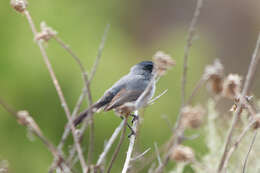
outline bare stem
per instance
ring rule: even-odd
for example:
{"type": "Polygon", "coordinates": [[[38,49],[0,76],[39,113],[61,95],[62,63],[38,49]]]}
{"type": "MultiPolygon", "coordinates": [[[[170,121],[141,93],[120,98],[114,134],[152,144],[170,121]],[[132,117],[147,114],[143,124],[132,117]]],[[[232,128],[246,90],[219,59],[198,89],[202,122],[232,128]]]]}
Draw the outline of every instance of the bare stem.
{"type": "Polygon", "coordinates": [[[52,154],[57,161],[58,159],[59,164],[58,165],[62,170],[64,166],[66,169],[70,169],[69,168],[66,164],[62,155],[55,147],[43,134],[37,123],[34,120],[27,111],[18,111],[18,112],[12,108],[6,103],[1,99],[0,100],[0,105],[2,105],[4,109],[16,118],[19,123],[20,124],[27,127],[27,128],[41,140],[52,154]]]}
{"type": "Polygon", "coordinates": [[[244,129],[237,139],[236,139],[235,143],[231,146],[227,154],[225,161],[223,165],[223,169],[226,170],[227,168],[228,162],[230,159],[233,153],[241,142],[242,140],[253,125],[254,125],[255,121],[255,120],[251,122],[244,128],[244,129]]]}
{"type": "MultiPolygon", "coordinates": [[[[76,144],[77,148],[78,155],[81,165],[83,172],[86,173],[87,171],[87,167],[83,154],[82,150],[79,143],[76,135],[75,128],[73,125],[73,124],[70,112],[68,106],[66,102],[62,91],[57,79],[50,62],[45,49],[43,45],[41,40],[36,40],[36,42],[38,46],[39,47],[43,58],[51,77],[57,92],[63,107],[71,128],[75,144],[76,144]]],[[[29,12],[30,11],[25,10],[24,13],[29,23],[31,28],[34,35],[35,38],[37,34],[37,31],[29,12]]]]}
{"type": "Polygon", "coordinates": [[[248,151],[244,162],[243,167],[242,173],[245,173],[246,171],[246,167],[249,156],[250,153],[252,149],[256,139],[257,134],[257,130],[256,129],[252,140],[248,151]]]}
{"type": "Polygon", "coordinates": [[[127,124],[127,118],[126,118],[122,121],[124,121],[123,131],[121,133],[120,139],[118,144],[113,154],[112,158],[108,167],[107,173],[110,173],[111,170],[115,160],[120,150],[120,149],[125,137],[125,135],[127,124]]]}
{"type": "Polygon", "coordinates": [[[189,28],[187,38],[187,43],[184,49],[184,61],[183,66],[182,83],[182,105],[183,107],[185,103],[186,91],[186,83],[187,75],[188,63],[188,59],[190,51],[191,45],[192,47],[193,38],[195,34],[196,30],[196,27],[200,13],[203,4],[203,0],[197,0],[197,3],[195,11],[191,22],[189,28]]]}
{"type": "Polygon", "coordinates": [[[91,82],[96,72],[99,62],[101,58],[105,43],[107,36],[110,26],[110,24],[107,24],[107,25],[105,29],[104,33],[102,37],[101,43],[100,43],[96,59],[90,74],[90,80],[91,82]]]}
{"type": "MultiPolygon", "coordinates": [[[[258,52],[260,45],[260,32],[258,38],[256,45],[251,61],[246,78],[244,86],[242,93],[242,98],[246,98],[245,97],[249,91],[250,86],[251,86],[254,75],[256,71],[257,66],[259,62],[260,56],[258,56],[258,52]]],[[[233,117],[231,126],[228,132],[228,133],[225,144],[223,155],[222,155],[220,163],[218,167],[218,173],[221,173],[223,169],[224,164],[226,159],[229,148],[229,144],[231,143],[232,137],[234,130],[239,118],[242,108],[242,104],[240,101],[233,117]]]]}
{"type": "MultiPolygon", "coordinates": [[[[133,134],[130,138],[129,145],[126,158],[122,172],[123,173],[127,173],[128,167],[129,169],[132,154],[134,147],[136,136],[134,135],[133,134]]],[[[132,128],[136,133],[138,122],[138,120],[136,120],[133,124],[132,128]]],[[[135,111],[135,115],[138,115],[138,111],[135,111]]]]}
{"type": "MultiPolygon", "coordinates": [[[[187,75],[188,63],[188,59],[190,51],[190,47],[191,48],[194,35],[195,35],[196,27],[200,14],[201,9],[203,5],[203,0],[197,0],[197,2],[195,10],[188,30],[187,41],[184,50],[184,55],[183,59],[184,59],[183,65],[182,84],[182,103],[177,119],[175,126],[175,131],[174,135],[170,138],[170,141],[167,147],[168,147],[170,152],[174,149],[177,144],[180,143],[181,139],[183,135],[184,130],[185,129],[181,128],[181,122],[182,116],[181,112],[184,106],[185,106],[186,94],[186,83],[187,75]]],[[[168,152],[165,157],[161,165],[157,166],[159,167],[154,171],[157,173],[162,173],[169,160],[170,155],[168,152]]],[[[191,98],[188,99],[191,100],[191,98]]]]}
{"type": "MultiPolygon", "coordinates": [[[[108,24],[105,29],[104,34],[103,34],[101,42],[99,46],[97,56],[95,62],[91,71],[90,76],[89,82],[91,82],[94,76],[100,60],[101,58],[105,43],[107,36],[108,30],[109,32],[110,25],[108,24]]],[[[90,164],[92,163],[92,159],[94,151],[94,124],[93,113],[91,113],[90,116],[90,130],[89,141],[88,158],[88,164],[90,164]]],[[[91,105],[92,103],[92,99],[90,103],[91,105]]]]}
{"type": "Polygon", "coordinates": [[[98,167],[102,164],[105,159],[105,158],[109,151],[112,145],[115,141],[117,137],[122,129],[124,125],[124,121],[122,121],[120,125],[116,128],[114,132],[107,143],[106,144],[104,148],[104,151],[101,153],[97,162],[96,165],[98,167]]]}

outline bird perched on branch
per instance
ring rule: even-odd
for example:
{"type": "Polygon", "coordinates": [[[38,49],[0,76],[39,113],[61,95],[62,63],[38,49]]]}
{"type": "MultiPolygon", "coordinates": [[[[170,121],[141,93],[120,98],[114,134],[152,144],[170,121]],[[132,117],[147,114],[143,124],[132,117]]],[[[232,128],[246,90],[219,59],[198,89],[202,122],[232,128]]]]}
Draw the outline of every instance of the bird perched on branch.
{"type": "Polygon", "coordinates": [[[74,125],[76,126],[82,122],[84,118],[86,118],[91,111],[94,112],[101,110],[105,111],[114,110],[118,113],[126,116],[131,115],[135,118],[133,120],[139,117],[130,113],[136,110],[147,105],[148,101],[153,97],[155,90],[155,80],[153,71],[154,69],[154,63],[151,61],[143,61],[133,66],[128,74],[124,76],[119,80],[110,88],[109,88],[99,100],[84,111],[74,120],[74,125]],[[138,100],[138,106],[136,104],[138,100]],[[127,105],[133,105],[129,107],[127,105]],[[149,89],[147,88],[149,85],[149,89]]]}

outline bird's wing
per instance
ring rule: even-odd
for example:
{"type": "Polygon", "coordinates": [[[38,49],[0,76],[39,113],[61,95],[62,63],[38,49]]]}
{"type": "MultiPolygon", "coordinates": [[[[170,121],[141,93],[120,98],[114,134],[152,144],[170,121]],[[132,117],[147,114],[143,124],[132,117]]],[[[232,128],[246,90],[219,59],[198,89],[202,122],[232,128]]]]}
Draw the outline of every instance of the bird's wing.
{"type": "Polygon", "coordinates": [[[108,111],[112,109],[116,108],[126,103],[136,101],[141,94],[142,94],[143,90],[131,90],[121,89],[113,98],[109,104],[104,108],[104,111],[108,111]]]}

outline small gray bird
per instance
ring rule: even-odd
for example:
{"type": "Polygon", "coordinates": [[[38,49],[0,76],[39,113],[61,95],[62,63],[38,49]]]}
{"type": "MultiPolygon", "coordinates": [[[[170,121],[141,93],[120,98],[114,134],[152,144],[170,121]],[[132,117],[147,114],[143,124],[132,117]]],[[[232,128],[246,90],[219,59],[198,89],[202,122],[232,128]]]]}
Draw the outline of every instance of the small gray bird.
{"type": "MultiPolygon", "coordinates": [[[[153,74],[154,64],[152,61],[144,61],[133,66],[128,74],[124,76],[118,81],[110,88],[109,88],[99,100],[84,111],[74,120],[74,125],[76,126],[81,123],[84,118],[86,118],[90,111],[95,112],[101,109],[104,111],[115,110],[120,113],[120,108],[124,106],[127,103],[135,103],[137,100],[145,90],[153,78],[154,72],[153,74]]],[[[146,103],[142,103],[142,106],[145,106],[150,99],[153,97],[155,90],[155,83],[153,80],[151,91],[150,89],[148,95],[145,101],[146,103]]],[[[138,118],[131,114],[134,118],[138,118]]]]}

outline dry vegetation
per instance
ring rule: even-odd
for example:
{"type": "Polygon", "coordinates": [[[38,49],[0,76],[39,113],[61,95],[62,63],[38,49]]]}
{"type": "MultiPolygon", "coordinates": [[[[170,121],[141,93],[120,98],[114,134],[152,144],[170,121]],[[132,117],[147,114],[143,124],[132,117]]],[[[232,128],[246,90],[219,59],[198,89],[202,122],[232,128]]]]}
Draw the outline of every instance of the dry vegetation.
{"type": "MultiPolygon", "coordinates": [[[[186,87],[187,65],[189,54],[203,2],[202,0],[197,0],[197,5],[187,35],[187,43],[185,47],[182,82],[182,105],[179,110],[178,120],[172,129],[172,134],[169,134],[169,140],[159,148],[155,142],[155,153],[149,153],[150,149],[133,156],[135,148],[135,136],[131,136],[129,140],[129,145],[124,164],[121,169],[123,173],[129,172],[133,173],[142,172],[144,168],[148,168],[148,173],[159,173],[164,172],[169,162],[176,162],[176,166],[168,172],[175,173],[182,173],[186,165],[190,165],[195,172],[203,173],[214,172],[222,173],[227,172],[260,172],[260,151],[255,146],[260,146],[260,141],[255,140],[260,123],[260,114],[258,113],[260,108],[260,103],[257,98],[253,98],[250,89],[260,58],[258,51],[260,44],[260,34],[248,69],[247,76],[242,77],[237,74],[224,74],[224,67],[218,59],[212,65],[208,65],[194,89],[190,97],[186,98],[186,87]],[[196,157],[196,152],[191,148],[182,144],[184,140],[193,140],[194,136],[188,137],[184,135],[186,129],[191,129],[195,130],[201,127],[205,132],[206,137],[204,141],[208,148],[208,153],[200,158],[196,157]],[[198,103],[194,106],[190,104],[192,99],[198,93],[198,89],[206,86],[211,96],[206,103],[198,103]],[[225,115],[219,113],[215,105],[224,99],[232,100],[235,104],[229,109],[225,115]]],[[[29,111],[17,111],[11,107],[0,98],[0,104],[12,115],[17,119],[18,123],[26,127],[38,137],[39,137],[53,155],[54,160],[48,172],[110,172],[119,151],[120,152],[126,152],[119,149],[125,137],[126,125],[127,120],[124,120],[114,131],[96,162],[93,159],[94,141],[93,115],[92,113],[79,129],[74,127],[72,121],[77,115],[83,100],[87,95],[89,106],[93,102],[89,85],[95,74],[101,56],[109,26],[105,30],[95,63],[90,74],[87,74],[85,69],[80,60],[72,50],[58,37],[57,32],[43,22],[41,25],[41,32],[37,31],[29,11],[28,12],[26,0],[12,0],[11,5],[18,12],[25,16],[32,30],[35,39],[54,84],[68,120],[67,124],[59,144],[57,147],[45,137],[40,128],[30,115],[29,111]],[[82,77],[85,83],[82,93],[72,113],[70,112],[60,86],[50,62],[43,43],[51,39],[56,40],[75,60],[78,64],[82,72],[82,77]],[[81,144],[81,140],[87,126],[91,126],[88,151],[88,158],[84,157],[81,144]],[[107,155],[121,131],[121,136],[110,162],[105,162],[107,155]],[[65,152],[64,144],[71,131],[74,141],[74,146],[65,152]],[[78,160],[82,170],[76,170],[74,166],[78,160]],[[69,153],[67,156],[63,153],[69,153]]],[[[169,55],[160,51],[155,54],[154,59],[156,66],[156,75],[153,80],[158,81],[158,78],[165,74],[175,63],[169,55]]],[[[151,88],[151,83],[140,97],[135,105],[130,105],[129,108],[134,107],[140,108],[146,98],[146,94],[151,88]]],[[[8,172],[8,163],[5,161],[0,161],[0,172],[8,172]]],[[[132,128],[136,131],[141,122],[138,120],[133,123],[132,128]]],[[[166,93],[166,91],[159,96],[149,102],[151,104],[162,95],[166,93]]]]}

